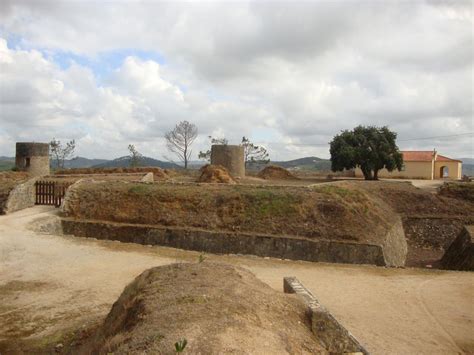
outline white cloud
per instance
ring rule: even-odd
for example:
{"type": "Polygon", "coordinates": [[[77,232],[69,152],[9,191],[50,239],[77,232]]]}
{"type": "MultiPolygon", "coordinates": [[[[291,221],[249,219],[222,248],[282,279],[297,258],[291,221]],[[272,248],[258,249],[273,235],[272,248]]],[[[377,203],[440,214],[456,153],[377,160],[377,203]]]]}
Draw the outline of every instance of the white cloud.
{"type": "MultiPolygon", "coordinates": [[[[52,136],[77,139],[79,151],[83,155],[112,157],[126,153],[127,143],[134,143],[147,154],[159,157],[167,154],[160,137],[178,121],[186,119],[197,124],[201,133],[194,150],[205,149],[208,135],[225,136],[237,143],[244,134],[269,145],[273,156],[283,159],[307,155],[329,156],[325,147],[297,145],[328,142],[337,131],[361,124],[388,125],[399,133],[400,139],[473,132],[473,58],[472,9],[469,1],[365,2],[346,1],[285,3],[253,2],[207,3],[117,2],[112,3],[7,1],[3,3],[1,34],[18,38],[21,49],[7,49],[4,41],[0,44],[1,80],[0,150],[12,153],[9,144],[20,138],[44,140],[52,136]],[[164,58],[164,64],[132,56],[125,58],[115,71],[100,80],[94,68],[76,64],[62,70],[45,52],[84,55],[94,60],[104,52],[121,49],[141,50],[160,53],[164,58]]],[[[401,142],[401,148],[432,149],[434,145],[442,153],[455,156],[473,156],[472,135],[458,138],[401,142]]]]}

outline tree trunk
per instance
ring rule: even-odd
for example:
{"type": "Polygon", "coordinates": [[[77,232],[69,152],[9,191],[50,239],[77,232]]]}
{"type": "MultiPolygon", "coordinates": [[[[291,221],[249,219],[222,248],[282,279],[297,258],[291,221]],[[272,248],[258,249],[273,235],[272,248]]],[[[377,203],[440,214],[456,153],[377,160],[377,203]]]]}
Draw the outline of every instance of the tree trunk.
{"type": "Polygon", "coordinates": [[[374,171],[373,180],[378,180],[378,171],[380,170],[376,169],[374,171]]]}
{"type": "Polygon", "coordinates": [[[373,180],[372,173],[373,172],[369,169],[366,168],[362,169],[361,169],[363,173],[365,180],[373,180]]]}
{"type": "Polygon", "coordinates": [[[188,161],[187,156],[187,144],[185,141],[184,156],[184,168],[186,171],[188,163],[187,159],[188,161]]]}

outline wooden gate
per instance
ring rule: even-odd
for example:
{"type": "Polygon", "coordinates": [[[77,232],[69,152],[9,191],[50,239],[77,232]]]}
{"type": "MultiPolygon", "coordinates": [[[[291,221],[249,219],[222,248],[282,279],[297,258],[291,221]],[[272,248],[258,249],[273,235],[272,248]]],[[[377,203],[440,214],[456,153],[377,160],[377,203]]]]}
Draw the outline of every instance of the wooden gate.
{"type": "Polygon", "coordinates": [[[35,205],[53,205],[56,207],[60,206],[65,195],[67,189],[72,183],[67,182],[49,181],[37,181],[35,184],[35,205]]]}

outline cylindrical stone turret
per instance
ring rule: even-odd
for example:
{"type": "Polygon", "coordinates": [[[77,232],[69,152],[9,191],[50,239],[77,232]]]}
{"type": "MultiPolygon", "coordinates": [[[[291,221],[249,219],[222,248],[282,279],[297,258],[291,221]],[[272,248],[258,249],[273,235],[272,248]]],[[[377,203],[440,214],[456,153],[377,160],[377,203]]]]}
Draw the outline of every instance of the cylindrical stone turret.
{"type": "Polygon", "coordinates": [[[237,145],[212,145],[211,150],[211,165],[220,165],[226,168],[233,177],[245,177],[245,168],[244,151],[244,147],[237,145]]]}
{"type": "Polygon", "coordinates": [[[50,175],[49,150],[49,143],[43,143],[18,142],[16,145],[16,154],[15,165],[17,170],[22,171],[28,172],[32,176],[50,175]]]}

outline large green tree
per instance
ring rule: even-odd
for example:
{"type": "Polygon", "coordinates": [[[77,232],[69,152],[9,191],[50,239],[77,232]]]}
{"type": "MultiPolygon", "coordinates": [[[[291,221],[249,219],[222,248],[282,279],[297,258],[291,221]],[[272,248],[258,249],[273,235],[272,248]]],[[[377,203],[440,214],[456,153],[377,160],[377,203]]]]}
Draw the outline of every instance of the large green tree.
{"type": "Polygon", "coordinates": [[[335,136],[330,143],[331,167],[333,171],[341,171],[345,169],[353,169],[357,167],[361,169],[366,180],[377,180],[379,171],[385,167],[389,172],[396,169],[401,170],[403,163],[403,158],[396,144],[396,140],[397,134],[389,130],[386,126],[382,127],[368,126],[358,126],[351,131],[345,130],[335,136]]]}

